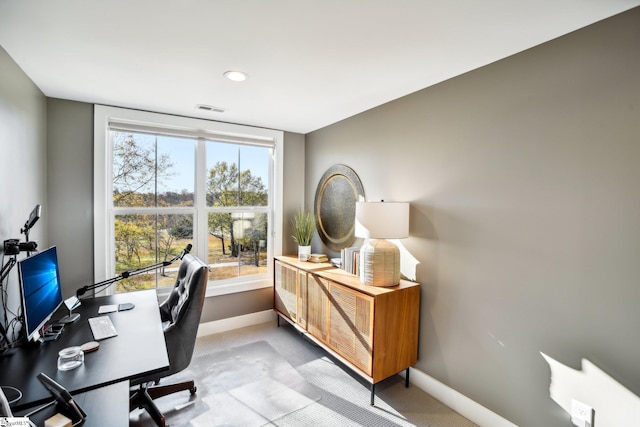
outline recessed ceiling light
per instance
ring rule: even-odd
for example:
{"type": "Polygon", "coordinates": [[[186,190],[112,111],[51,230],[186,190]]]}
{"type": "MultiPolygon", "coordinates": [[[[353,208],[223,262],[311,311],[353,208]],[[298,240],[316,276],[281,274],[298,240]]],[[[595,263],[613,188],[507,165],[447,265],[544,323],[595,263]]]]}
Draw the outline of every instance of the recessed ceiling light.
{"type": "Polygon", "coordinates": [[[230,80],[238,82],[245,81],[248,77],[249,76],[245,73],[240,71],[235,71],[231,70],[224,73],[224,76],[230,80]]]}

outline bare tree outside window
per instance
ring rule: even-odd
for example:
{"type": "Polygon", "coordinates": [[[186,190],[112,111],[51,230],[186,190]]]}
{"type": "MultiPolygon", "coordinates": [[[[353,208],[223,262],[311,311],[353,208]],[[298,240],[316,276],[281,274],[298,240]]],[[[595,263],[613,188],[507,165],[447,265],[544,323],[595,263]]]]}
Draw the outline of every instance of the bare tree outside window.
{"type": "MultiPolygon", "coordinates": [[[[192,215],[163,215],[161,210],[154,214],[135,214],[135,208],[163,208],[175,206],[193,206],[193,191],[162,191],[176,174],[171,156],[160,148],[157,136],[118,132],[112,132],[113,172],[113,205],[118,208],[134,208],[130,213],[114,216],[116,274],[149,266],[171,259],[192,239],[193,229],[192,215]],[[184,217],[191,219],[191,229],[188,233],[184,226],[180,229],[176,228],[176,223],[186,223],[184,217]]],[[[142,274],[117,282],[116,287],[119,292],[171,285],[175,268],[163,267],[146,274],[142,274]]]]}
{"type": "Polygon", "coordinates": [[[114,195],[113,200],[114,206],[125,206],[129,207],[138,206],[157,206],[157,196],[154,190],[157,183],[171,177],[173,165],[167,153],[158,156],[155,143],[137,141],[133,133],[112,132],[113,168],[113,189],[114,195]]]}
{"type": "MultiPolygon", "coordinates": [[[[115,274],[132,271],[172,259],[187,245],[194,241],[194,222],[197,215],[195,183],[195,156],[198,140],[141,133],[111,131],[113,180],[113,228],[115,239],[115,274]]],[[[206,215],[207,229],[200,231],[207,243],[207,257],[212,281],[233,279],[245,276],[266,274],[269,218],[269,191],[267,181],[271,149],[267,147],[246,146],[241,144],[207,141],[197,152],[206,155],[207,162],[204,190],[201,194],[206,209],[200,215],[206,215]]],[[[149,273],[135,275],[116,283],[116,292],[122,292],[172,285],[174,274],[178,267],[177,263],[149,273]]]]}

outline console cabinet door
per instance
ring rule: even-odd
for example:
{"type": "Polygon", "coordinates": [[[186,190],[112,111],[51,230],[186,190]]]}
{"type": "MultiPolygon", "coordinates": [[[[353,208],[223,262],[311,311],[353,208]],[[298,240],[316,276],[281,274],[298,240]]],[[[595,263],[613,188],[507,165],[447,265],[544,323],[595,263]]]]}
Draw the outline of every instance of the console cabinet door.
{"type": "Polygon", "coordinates": [[[308,297],[307,282],[311,279],[311,275],[304,270],[298,269],[297,274],[298,285],[297,300],[297,316],[296,323],[306,330],[308,324],[307,317],[308,307],[307,309],[308,301],[308,297]]]}
{"type": "Polygon", "coordinates": [[[285,315],[294,321],[297,321],[297,289],[298,269],[277,261],[275,263],[274,300],[275,308],[281,313],[285,315]]]}
{"type": "Polygon", "coordinates": [[[329,320],[330,324],[329,343],[333,349],[368,375],[372,373],[373,316],[374,304],[373,297],[357,292],[328,280],[330,299],[330,309],[329,320]]]}
{"type": "Polygon", "coordinates": [[[326,280],[314,275],[310,274],[307,276],[306,289],[306,295],[307,299],[306,308],[306,330],[316,338],[326,343],[328,337],[329,309],[329,299],[328,284],[326,280]]]}

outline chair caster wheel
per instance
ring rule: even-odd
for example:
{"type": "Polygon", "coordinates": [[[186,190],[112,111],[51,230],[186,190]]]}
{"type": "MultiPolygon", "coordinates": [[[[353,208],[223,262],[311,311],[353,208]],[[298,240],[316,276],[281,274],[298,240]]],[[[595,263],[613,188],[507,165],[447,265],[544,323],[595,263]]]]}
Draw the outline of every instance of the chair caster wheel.
{"type": "Polygon", "coordinates": [[[190,394],[192,395],[196,393],[197,389],[198,388],[194,386],[194,387],[190,389],[190,394]]]}

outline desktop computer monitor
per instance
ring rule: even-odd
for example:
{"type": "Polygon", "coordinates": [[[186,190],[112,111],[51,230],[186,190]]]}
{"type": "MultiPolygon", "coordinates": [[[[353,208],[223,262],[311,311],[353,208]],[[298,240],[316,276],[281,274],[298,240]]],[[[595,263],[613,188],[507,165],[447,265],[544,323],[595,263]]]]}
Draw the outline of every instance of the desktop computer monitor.
{"type": "Polygon", "coordinates": [[[38,340],[39,332],[63,302],[61,291],[56,247],[54,246],[44,251],[39,252],[18,262],[21,292],[27,340],[38,340]]]}

